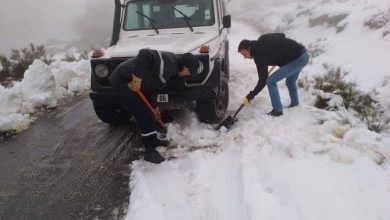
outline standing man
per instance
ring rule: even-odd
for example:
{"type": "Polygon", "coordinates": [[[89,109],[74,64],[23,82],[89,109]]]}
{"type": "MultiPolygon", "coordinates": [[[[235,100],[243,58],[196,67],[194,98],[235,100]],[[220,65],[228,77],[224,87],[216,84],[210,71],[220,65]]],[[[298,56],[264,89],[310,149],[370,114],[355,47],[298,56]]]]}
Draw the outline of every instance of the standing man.
{"type": "Polygon", "coordinates": [[[159,111],[157,104],[157,95],[164,84],[171,79],[177,77],[186,77],[197,72],[198,64],[196,57],[189,53],[184,54],[180,61],[175,54],[168,52],[164,52],[148,49],[141,49],[137,57],[128,60],[122,63],[114,70],[109,79],[111,84],[118,95],[124,108],[130,111],[135,118],[141,130],[142,142],[145,148],[144,160],[154,163],[160,163],[165,160],[155,148],[159,146],[166,146],[167,144],[157,138],[157,127],[156,120],[153,114],[137,95],[136,92],[141,90],[155,110],[157,117],[161,117],[159,111]]]}
{"type": "Polygon", "coordinates": [[[299,101],[296,84],[297,79],[301,70],[308,64],[309,56],[304,46],[291,39],[285,37],[285,34],[281,33],[263,34],[257,41],[243,40],[239,43],[238,52],[242,54],[245,59],[253,59],[257,67],[259,80],[256,86],[246,97],[243,102],[244,105],[248,105],[251,100],[267,85],[273,109],[268,114],[272,116],[279,116],[283,115],[283,111],[278,89],[277,82],[285,78],[291,101],[289,107],[293,107],[298,105],[299,101]],[[268,66],[278,66],[281,67],[270,76],[268,76],[268,66]]]}

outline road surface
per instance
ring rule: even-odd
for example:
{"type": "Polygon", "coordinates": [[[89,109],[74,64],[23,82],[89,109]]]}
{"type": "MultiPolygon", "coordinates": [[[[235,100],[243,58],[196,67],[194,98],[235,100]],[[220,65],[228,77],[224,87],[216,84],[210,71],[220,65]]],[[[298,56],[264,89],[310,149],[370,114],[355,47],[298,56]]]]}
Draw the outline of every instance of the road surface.
{"type": "Polygon", "coordinates": [[[94,113],[91,101],[86,95],[72,99],[56,110],[44,114],[27,130],[15,136],[0,141],[0,219],[38,219],[42,220],[63,219],[119,219],[125,214],[129,197],[129,178],[130,172],[129,165],[131,161],[138,157],[133,145],[139,145],[138,135],[135,126],[112,127],[98,120],[94,113]]]}

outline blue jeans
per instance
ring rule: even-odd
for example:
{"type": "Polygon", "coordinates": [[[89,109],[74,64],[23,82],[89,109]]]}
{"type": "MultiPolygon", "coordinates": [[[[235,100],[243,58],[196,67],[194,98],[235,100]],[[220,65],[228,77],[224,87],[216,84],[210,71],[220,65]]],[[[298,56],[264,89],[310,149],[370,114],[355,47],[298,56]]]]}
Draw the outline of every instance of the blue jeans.
{"type": "Polygon", "coordinates": [[[285,78],[286,78],[286,85],[287,85],[291,101],[291,105],[298,105],[299,101],[296,83],[301,70],[307,65],[309,60],[309,56],[307,52],[306,52],[293,61],[285,65],[280,67],[277,71],[267,78],[267,85],[274,113],[275,112],[282,112],[283,110],[277,85],[277,82],[285,78]]]}

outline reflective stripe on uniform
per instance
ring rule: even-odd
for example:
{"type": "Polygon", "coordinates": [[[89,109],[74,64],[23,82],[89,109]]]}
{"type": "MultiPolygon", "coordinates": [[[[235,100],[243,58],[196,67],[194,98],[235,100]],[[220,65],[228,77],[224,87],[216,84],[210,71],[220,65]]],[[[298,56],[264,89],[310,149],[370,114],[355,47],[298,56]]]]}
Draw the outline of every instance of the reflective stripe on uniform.
{"type": "Polygon", "coordinates": [[[159,76],[160,80],[164,83],[166,83],[166,81],[163,76],[164,66],[164,61],[162,57],[162,55],[160,51],[157,51],[159,55],[160,59],[160,71],[159,76]]]}
{"type": "Polygon", "coordinates": [[[149,133],[143,134],[140,135],[143,137],[147,137],[158,133],[156,132],[158,131],[154,131],[149,133]]]}

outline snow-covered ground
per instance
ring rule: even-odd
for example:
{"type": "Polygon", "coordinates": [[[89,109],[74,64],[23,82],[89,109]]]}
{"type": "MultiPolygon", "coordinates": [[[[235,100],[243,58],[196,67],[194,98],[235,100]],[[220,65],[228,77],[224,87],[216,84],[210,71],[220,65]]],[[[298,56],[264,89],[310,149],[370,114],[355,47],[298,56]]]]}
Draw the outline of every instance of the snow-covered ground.
{"type": "MultiPolygon", "coordinates": [[[[345,110],[331,112],[314,108],[315,90],[299,89],[301,105],[295,108],[284,110],[284,116],[275,118],[265,115],[271,108],[267,89],[257,96],[239,115],[239,120],[231,130],[215,131],[212,126],[199,123],[191,113],[184,115],[179,121],[169,125],[168,137],[177,148],[164,152],[179,157],[156,165],[139,160],[132,163],[130,203],[126,220],[212,220],[305,219],[326,220],[331,219],[364,220],[369,219],[390,220],[390,139],[388,135],[369,132],[365,125],[345,110]]],[[[389,80],[390,73],[386,65],[390,49],[389,26],[386,15],[389,11],[389,0],[358,0],[306,1],[302,4],[275,6],[269,9],[257,7],[257,2],[252,0],[231,1],[233,21],[230,38],[231,77],[230,82],[230,110],[234,111],[257,80],[256,68],[252,60],[244,60],[236,51],[237,45],[242,38],[257,39],[263,31],[282,31],[306,45],[315,55],[301,74],[301,78],[323,73],[322,63],[327,63],[341,67],[351,72],[349,77],[356,80],[366,91],[377,87],[382,104],[390,109],[390,84],[384,82],[389,80]],[[377,19],[382,26],[373,29],[363,24],[372,19],[377,19]]],[[[29,67],[22,82],[15,83],[12,88],[0,87],[0,131],[19,130],[26,129],[34,119],[33,114],[43,108],[54,108],[61,98],[88,90],[90,69],[89,61],[67,63],[58,58],[49,66],[38,60],[29,67]]],[[[281,81],[280,90],[283,104],[288,106],[289,100],[286,86],[281,81]]],[[[333,104],[338,104],[336,97],[333,104]]]]}
{"type": "MultiPolygon", "coordinates": [[[[265,219],[269,220],[292,219],[302,220],[307,219],[323,220],[336,219],[356,220],[377,219],[390,220],[390,166],[388,162],[390,155],[390,138],[367,130],[365,125],[346,111],[331,112],[314,108],[315,90],[299,89],[301,103],[298,107],[284,110],[284,116],[275,119],[265,114],[272,109],[266,88],[239,115],[239,120],[231,130],[215,131],[212,126],[199,123],[190,112],[177,122],[169,125],[168,137],[177,148],[161,152],[179,157],[156,165],[140,160],[132,162],[130,203],[126,219],[131,220],[200,220],[252,220],[265,219]]],[[[372,68],[382,75],[377,78],[370,74],[371,87],[377,86],[383,77],[390,75],[384,68],[385,62],[377,55],[370,57],[374,52],[369,51],[370,62],[364,61],[359,52],[369,48],[370,43],[379,50],[378,54],[385,56],[388,50],[381,50],[389,46],[378,39],[369,37],[373,42],[366,41],[355,46],[363,49],[353,48],[353,41],[327,38],[329,55],[322,55],[313,59],[311,63],[302,73],[301,78],[316,73],[324,61],[339,64],[355,70],[372,68]],[[334,44],[341,44],[342,49],[338,54],[334,44]]],[[[256,20],[242,12],[243,22],[234,22],[231,29],[230,42],[231,47],[230,110],[237,108],[249,90],[253,88],[257,79],[256,68],[252,60],[245,60],[235,51],[239,41],[244,38],[257,39],[259,35],[256,25],[248,25],[249,19],[256,20]]],[[[287,106],[289,101],[286,85],[282,81],[279,85],[283,104],[287,106]]],[[[381,96],[389,102],[389,86],[381,87],[381,96]]],[[[326,28],[312,29],[315,34],[327,33],[326,28]]],[[[309,41],[297,32],[291,37],[309,41]]],[[[351,71],[357,78],[361,77],[357,71],[351,71]]],[[[347,4],[347,1],[336,1],[341,4],[347,4]]],[[[358,15],[352,15],[357,19],[362,20],[358,15]]],[[[342,9],[336,6],[332,11],[342,9]]],[[[353,5],[342,10],[350,10],[353,5]]]]}
{"type": "Polygon", "coordinates": [[[0,132],[20,131],[28,128],[31,123],[35,120],[34,113],[40,111],[44,108],[52,108],[56,107],[59,99],[89,90],[90,86],[90,65],[88,60],[83,60],[75,62],[67,62],[61,61],[63,55],[57,55],[54,62],[48,65],[39,60],[35,60],[25,73],[24,78],[21,82],[15,82],[11,88],[5,88],[0,85],[0,132]]]}

